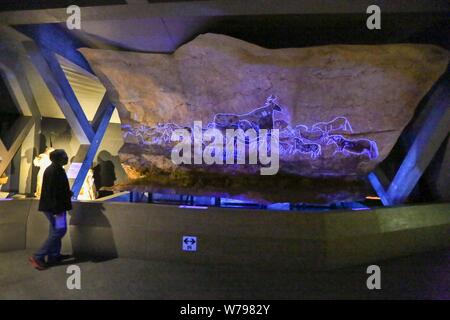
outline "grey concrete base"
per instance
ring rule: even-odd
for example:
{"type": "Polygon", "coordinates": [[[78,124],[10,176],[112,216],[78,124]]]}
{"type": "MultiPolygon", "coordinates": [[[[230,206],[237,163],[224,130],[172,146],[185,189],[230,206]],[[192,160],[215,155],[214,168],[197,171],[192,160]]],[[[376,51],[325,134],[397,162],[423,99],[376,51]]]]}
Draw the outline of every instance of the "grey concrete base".
{"type": "Polygon", "coordinates": [[[8,201],[0,201],[0,252],[25,249],[26,244],[27,218],[30,211],[31,201],[17,201],[12,200],[8,201]]]}
{"type": "MultiPolygon", "coordinates": [[[[133,203],[75,202],[69,225],[69,234],[65,237],[63,249],[74,254],[110,258],[115,257],[209,265],[245,265],[262,269],[310,270],[331,269],[344,266],[370,263],[396,257],[450,247],[450,204],[419,205],[376,209],[364,211],[346,211],[323,213],[309,213],[211,208],[205,210],[185,209],[175,206],[133,203]],[[182,252],[182,239],[184,235],[197,236],[197,252],[182,252]]],[[[9,243],[5,250],[25,248],[24,217],[28,216],[26,232],[26,249],[36,249],[45,240],[48,228],[45,216],[37,211],[37,200],[13,200],[1,204],[0,226],[18,230],[0,233],[0,237],[9,243]]]]}

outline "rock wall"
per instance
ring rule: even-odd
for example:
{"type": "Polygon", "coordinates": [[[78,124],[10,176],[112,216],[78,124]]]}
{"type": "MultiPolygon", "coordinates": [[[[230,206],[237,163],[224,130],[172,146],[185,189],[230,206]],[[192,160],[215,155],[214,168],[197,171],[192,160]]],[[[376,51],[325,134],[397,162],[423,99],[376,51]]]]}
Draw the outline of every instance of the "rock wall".
{"type": "Polygon", "coordinates": [[[230,37],[216,34],[204,34],[177,49],[173,54],[154,54],[91,49],[80,49],[106,88],[109,96],[119,111],[125,143],[120,152],[121,161],[130,179],[130,186],[135,185],[154,191],[168,191],[216,195],[237,194],[262,200],[277,201],[331,202],[358,198],[367,188],[362,178],[388,155],[402,131],[412,117],[420,100],[445,70],[449,60],[449,52],[436,46],[407,44],[367,46],[355,45],[335,45],[309,48],[267,49],[230,37]],[[176,165],[171,161],[170,152],[176,143],[170,140],[173,130],[185,128],[192,133],[194,121],[201,121],[203,129],[215,128],[222,132],[228,129],[279,129],[280,169],[276,175],[265,177],[259,175],[260,165],[176,165]]]}

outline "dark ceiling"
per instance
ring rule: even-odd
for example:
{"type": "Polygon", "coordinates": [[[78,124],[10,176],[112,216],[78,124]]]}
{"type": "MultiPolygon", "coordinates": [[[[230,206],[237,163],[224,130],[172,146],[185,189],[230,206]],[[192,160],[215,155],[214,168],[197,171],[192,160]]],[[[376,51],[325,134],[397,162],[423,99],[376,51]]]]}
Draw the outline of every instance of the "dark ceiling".
{"type": "MultiPolygon", "coordinates": [[[[254,1],[197,1],[161,0],[89,0],[75,1],[71,0],[29,1],[3,0],[0,5],[0,11],[18,9],[62,8],[72,3],[82,6],[95,6],[83,10],[82,30],[68,32],[74,37],[91,47],[150,52],[170,52],[202,33],[218,33],[234,37],[269,48],[301,47],[332,44],[374,44],[397,43],[420,43],[435,44],[450,49],[450,2],[440,1],[416,1],[393,0],[376,2],[382,3],[381,30],[369,30],[366,26],[367,15],[365,1],[287,1],[259,1],[260,6],[265,3],[265,8],[251,6],[254,1]],[[180,5],[160,4],[167,2],[180,2],[180,5]],[[283,8],[283,13],[274,13],[283,8]]],[[[19,11],[4,14],[4,18],[19,30],[32,28],[49,20],[65,28],[66,13],[59,9],[51,10],[19,11]]]]}
{"type": "Polygon", "coordinates": [[[0,6],[0,11],[26,10],[50,9],[57,8],[64,8],[69,6],[75,4],[81,7],[88,6],[111,5],[120,4],[124,4],[128,3],[124,0],[79,0],[75,1],[71,0],[46,0],[36,1],[30,0],[26,1],[20,0],[2,0],[0,6]]]}
{"type": "Polygon", "coordinates": [[[332,44],[372,44],[395,43],[422,43],[437,44],[450,50],[450,16],[446,14],[429,13],[425,14],[398,13],[394,14],[382,14],[382,30],[369,30],[366,26],[367,14],[314,15],[253,16],[242,16],[218,18],[208,23],[201,31],[228,35],[266,47],[271,48],[299,47],[332,44]]]}
{"type": "MultiPolygon", "coordinates": [[[[59,0],[1,0],[0,7],[0,11],[7,11],[30,10],[49,9],[60,8],[64,8],[74,4],[81,7],[94,6],[119,5],[127,4],[126,0],[59,0]]],[[[195,0],[145,0],[142,2],[153,3],[182,2],[193,1],[197,1],[195,0]]],[[[128,2],[133,3],[133,0],[128,2]]],[[[202,0],[207,1],[209,0],[202,0]]]]}

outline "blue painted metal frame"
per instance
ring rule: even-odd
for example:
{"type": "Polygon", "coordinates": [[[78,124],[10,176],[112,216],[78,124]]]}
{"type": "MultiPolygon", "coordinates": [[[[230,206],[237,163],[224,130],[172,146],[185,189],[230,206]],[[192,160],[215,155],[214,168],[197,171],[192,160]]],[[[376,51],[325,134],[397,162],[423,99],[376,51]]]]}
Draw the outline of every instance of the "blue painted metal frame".
{"type": "Polygon", "coordinates": [[[55,55],[56,54],[61,56],[92,74],[95,74],[87,61],[77,49],[86,46],[83,42],[71,36],[63,26],[56,24],[45,24],[41,25],[23,25],[15,27],[18,31],[26,35],[35,41],[39,48],[41,53],[44,58],[64,97],[70,106],[78,124],[89,142],[91,142],[95,133],[85,115],[55,55]]]}
{"type": "Polygon", "coordinates": [[[449,134],[450,126],[450,73],[448,70],[436,85],[435,89],[423,110],[421,116],[423,119],[420,129],[414,131],[414,137],[408,151],[397,172],[386,191],[375,172],[371,172],[368,176],[370,183],[381,199],[384,205],[393,205],[400,204],[406,201],[441,145],[445,140],[449,134]]]}
{"type": "Polygon", "coordinates": [[[41,52],[47,63],[52,73],[59,85],[65,97],[73,111],[77,119],[89,141],[92,141],[94,137],[94,133],[84,112],[76,97],[76,96],[65,74],[54,53],[48,49],[41,47],[41,52]]]}
{"type": "Polygon", "coordinates": [[[375,172],[371,172],[370,174],[369,172],[368,178],[372,186],[380,198],[383,204],[383,205],[387,206],[391,204],[391,202],[388,195],[385,190],[383,186],[375,172]]]}
{"type": "Polygon", "coordinates": [[[76,50],[81,47],[86,47],[85,44],[72,36],[61,26],[57,24],[44,24],[42,25],[29,25],[17,26],[16,29],[33,39],[38,45],[41,51],[42,55],[46,61],[52,74],[56,80],[67,101],[75,115],[76,120],[89,140],[90,144],[84,160],[75,180],[72,187],[73,199],[77,198],[81,189],[89,169],[91,168],[95,156],[100,145],[110,120],[115,107],[109,102],[106,93],[97,111],[91,124],[90,124],[77,99],[55,55],[59,55],[94,75],[94,73],[84,56],[76,50]]]}
{"type": "Polygon", "coordinates": [[[105,109],[97,130],[86,155],[79,172],[73,184],[72,189],[73,194],[74,192],[73,198],[77,199],[89,169],[91,168],[95,156],[100,145],[109,123],[111,117],[115,108],[111,103],[105,109]]]}
{"type": "Polygon", "coordinates": [[[450,89],[447,81],[447,85],[443,85],[438,88],[429,103],[432,104],[432,108],[425,119],[407,154],[390,185],[387,193],[392,205],[404,202],[412,191],[439,148],[448,135],[450,127],[450,89]]]}
{"type": "Polygon", "coordinates": [[[14,28],[34,40],[40,47],[44,47],[68,60],[89,72],[95,74],[94,73],[86,59],[84,57],[77,49],[83,47],[87,47],[87,45],[81,41],[71,36],[64,27],[58,24],[33,24],[29,25],[19,25],[14,28]]]}

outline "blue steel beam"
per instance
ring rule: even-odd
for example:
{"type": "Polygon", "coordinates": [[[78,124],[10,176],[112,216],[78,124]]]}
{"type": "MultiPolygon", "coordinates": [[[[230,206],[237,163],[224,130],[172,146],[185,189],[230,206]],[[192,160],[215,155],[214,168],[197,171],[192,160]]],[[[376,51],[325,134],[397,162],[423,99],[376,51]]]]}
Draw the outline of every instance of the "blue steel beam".
{"type": "Polygon", "coordinates": [[[44,58],[45,59],[52,74],[60,88],[65,98],[69,104],[77,120],[84,132],[89,141],[93,141],[94,133],[84,112],[76,97],[76,96],[62,68],[53,52],[45,48],[41,47],[41,53],[44,58]]]}
{"type": "Polygon", "coordinates": [[[91,142],[84,161],[83,162],[79,172],[73,184],[72,189],[73,195],[73,199],[77,199],[78,196],[84,182],[89,169],[92,167],[93,161],[96,154],[100,145],[111,118],[112,115],[115,108],[110,102],[105,108],[94,137],[91,142]]]}
{"type": "MultiPolygon", "coordinates": [[[[55,55],[57,54],[94,75],[95,75],[89,64],[82,54],[77,51],[78,48],[87,46],[83,42],[70,35],[65,28],[57,24],[43,24],[41,25],[31,25],[17,26],[16,29],[34,40],[38,47],[40,55],[44,59],[34,59],[35,64],[38,68],[49,89],[53,88],[52,94],[57,98],[58,103],[70,124],[72,128],[77,134],[80,140],[80,144],[88,147],[84,160],[72,187],[74,200],[77,198],[81,189],[89,169],[91,168],[93,161],[104,135],[115,107],[110,102],[107,96],[105,95],[95,115],[91,125],[87,119],[55,55]]],[[[32,47],[28,44],[28,50],[33,53],[32,47]]]]}
{"type": "Polygon", "coordinates": [[[76,50],[82,47],[87,47],[86,44],[70,35],[65,27],[58,24],[32,24],[28,25],[21,25],[15,27],[18,31],[33,39],[38,46],[52,51],[91,73],[94,74],[89,64],[82,54],[76,50]]]}
{"type": "MultiPolygon", "coordinates": [[[[82,54],[77,49],[88,46],[84,42],[74,37],[68,32],[66,28],[58,24],[44,24],[40,25],[23,25],[15,27],[18,31],[33,39],[43,52],[53,52],[61,56],[85,70],[95,75],[89,64],[82,54]]],[[[79,123],[88,131],[92,128],[93,130],[92,137],[96,130],[100,117],[103,113],[103,108],[109,104],[108,100],[106,96],[100,105],[92,122],[92,125],[89,129],[84,119],[80,119],[79,123]]],[[[74,111],[78,119],[77,105],[75,104],[75,109],[74,111]]],[[[85,135],[89,137],[89,132],[85,135]]]]}
{"type": "Polygon", "coordinates": [[[449,134],[450,124],[450,76],[448,72],[442,81],[436,88],[424,109],[426,116],[421,127],[413,141],[401,165],[387,191],[387,197],[391,204],[399,204],[405,202],[436,153],[443,142],[449,134]]]}
{"type": "Polygon", "coordinates": [[[105,94],[91,122],[91,126],[95,132],[97,131],[103,117],[103,115],[105,111],[109,106],[111,104],[107,95],[108,94],[105,94]]]}
{"type": "Polygon", "coordinates": [[[58,62],[52,53],[49,53],[50,57],[53,55],[52,59],[54,67],[58,73],[59,77],[57,78],[53,73],[48,62],[43,55],[43,51],[30,41],[23,43],[33,64],[47,87],[51,93],[75,134],[81,144],[89,144],[94,134],[92,128],[90,128],[89,123],[77,101],[78,109],[74,109],[67,99],[59,82],[60,78],[66,85],[66,91],[70,93],[72,91],[72,99],[77,100],[58,62]]]}
{"type": "Polygon", "coordinates": [[[371,172],[370,174],[369,172],[368,178],[373,188],[382,201],[383,205],[387,206],[391,205],[391,202],[388,195],[385,190],[379,178],[375,172],[371,172]]]}

